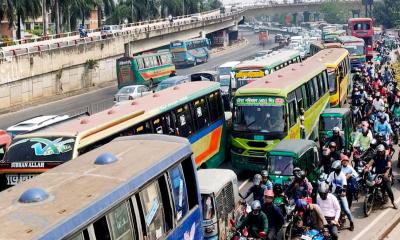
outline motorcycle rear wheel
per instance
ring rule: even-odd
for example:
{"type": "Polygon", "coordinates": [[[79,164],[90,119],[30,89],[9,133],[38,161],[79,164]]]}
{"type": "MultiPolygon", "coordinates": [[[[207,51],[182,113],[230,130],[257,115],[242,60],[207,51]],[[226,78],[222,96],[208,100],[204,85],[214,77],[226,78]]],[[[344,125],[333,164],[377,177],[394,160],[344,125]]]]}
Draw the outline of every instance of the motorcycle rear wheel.
{"type": "Polygon", "coordinates": [[[371,213],[373,208],[374,199],[373,194],[367,194],[364,201],[364,205],[363,210],[364,210],[364,214],[367,218],[371,213]]]}

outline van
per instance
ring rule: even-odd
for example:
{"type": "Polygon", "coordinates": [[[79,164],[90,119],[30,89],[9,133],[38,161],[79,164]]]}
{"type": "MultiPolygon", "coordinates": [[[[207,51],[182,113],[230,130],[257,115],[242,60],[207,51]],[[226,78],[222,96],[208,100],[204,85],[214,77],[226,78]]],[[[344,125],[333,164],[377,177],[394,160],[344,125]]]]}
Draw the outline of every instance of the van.
{"type": "Polygon", "coordinates": [[[203,19],[202,15],[200,14],[202,13],[195,13],[191,15],[191,21],[193,22],[198,21],[202,21],[203,19]]]}
{"type": "Polygon", "coordinates": [[[57,122],[63,121],[71,117],[68,116],[70,115],[46,115],[44,116],[38,116],[18,123],[14,125],[7,128],[7,132],[12,138],[19,134],[20,134],[33,131],[46,126],[53,124],[57,122]]]}
{"type": "Polygon", "coordinates": [[[226,169],[200,169],[197,173],[198,178],[203,210],[203,217],[204,239],[217,239],[224,240],[233,238],[233,233],[231,230],[231,220],[236,218],[235,213],[237,209],[237,204],[239,201],[239,193],[237,176],[232,170],[226,169]]]}
{"type": "Polygon", "coordinates": [[[178,76],[170,77],[160,82],[157,86],[155,90],[155,92],[157,92],[165,89],[171,87],[184,83],[189,82],[191,81],[190,76],[184,75],[186,76],[178,76]]]}

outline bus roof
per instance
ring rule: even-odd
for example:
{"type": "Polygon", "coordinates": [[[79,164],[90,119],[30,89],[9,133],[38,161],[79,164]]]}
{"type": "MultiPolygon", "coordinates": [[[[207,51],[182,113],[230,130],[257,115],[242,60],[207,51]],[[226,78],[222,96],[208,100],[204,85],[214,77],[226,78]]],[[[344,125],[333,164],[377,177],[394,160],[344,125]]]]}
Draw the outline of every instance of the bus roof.
{"type": "Polygon", "coordinates": [[[171,54],[169,50],[163,50],[161,51],[149,53],[146,53],[138,55],[133,56],[133,58],[140,58],[154,56],[164,55],[171,54]]]}
{"type": "Polygon", "coordinates": [[[336,114],[345,115],[349,113],[350,113],[350,108],[328,108],[324,110],[321,114],[321,115],[326,114],[336,114]]]}
{"type": "Polygon", "coordinates": [[[283,50],[281,51],[275,51],[270,54],[263,57],[257,58],[252,60],[248,60],[241,63],[235,66],[235,69],[259,68],[272,66],[273,67],[287,61],[287,60],[295,57],[300,55],[299,51],[295,50],[283,50]]]}
{"type": "Polygon", "coordinates": [[[237,176],[236,175],[232,170],[226,169],[200,169],[197,173],[199,184],[201,194],[205,194],[216,193],[227,183],[231,181],[237,180],[237,176]],[[215,180],[218,179],[218,181],[215,180]]]}
{"type": "Polygon", "coordinates": [[[162,135],[139,135],[128,137],[119,138],[88,153],[79,157],[75,160],[69,161],[38,176],[15,186],[5,191],[0,192],[0,219],[2,226],[0,233],[0,239],[63,239],[74,230],[78,230],[98,215],[108,211],[110,207],[135,192],[149,180],[159,175],[178,161],[191,155],[191,148],[188,141],[178,137],[162,135]],[[39,188],[45,191],[49,197],[43,201],[30,203],[20,203],[19,199],[23,193],[29,190],[33,191],[33,188],[39,188]],[[116,157],[117,161],[108,164],[100,165],[95,163],[106,152],[116,157]]]}
{"type": "Polygon", "coordinates": [[[347,36],[341,36],[337,38],[342,44],[354,42],[363,42],[364,44],[364,40],[360,38],[358,38],[354,36],[350,36],[346,35],[347,36]]]}
{"type": "Polygon", "coordinates": [[[347,50],[344,48],[331,48],[329,49],[325,49],[320,51],[313,56],[313,57],[322,63],[327,67],[335,67],[349,54],[347,50]]]}
{"type": "Polygon", "coordinates": [[[218,68],[228,68],[226,67],[230,68],[234,67],[239,64],[240,64],[240,61],[229,61],[231,62],[227,62],[219,66],[218,68]]]}
{"type": "Polygon", "coordinates": [[[372,18],[351,18],[347,21],[351,22],[358,21],[371,21],[372,23],[372,18]]]}
{"type": "Polygon", "coordinates": [[[220,86],[219,82],[207,81],[197,81],[193,82],[183,83],[173,87],[130,101],[122,102],[115,105],[111,108],[94,114],[90,116],[77,118],[63,123],[53,125],[34,132],[30,134],[19,135],[15,138],[22,138],[40,136],[52,136],[56,135],[63,136],[75,136],[79,135],[84,141],[83,146],[91,142],[85,139],[95,135],[104,137],[112,131],[119,131],[123,130],[127,123],[133,124],[150,118],[165,110],[178,106],[184,103],[197,98],[205,93],[213,91],[218,91],[220,86]]]}
{"type": "Polygon", "coordinates": [[[315,141],[303,139],[285,139],[287,140],[283,140],[274,147],[271,151],[272,152],[293,152],[299,155],[300,155],[305,152],[310,148],[315,147],[317,146],[315,142],[315,141]]]}
{"type": "Polygon", "coordinates": [[[314,58],[310,58],[305,61],[301,63],[293,64],[289,66],[264,77],[256,80],[238,89],[235,96],[241,96],[260,94],[266,94],[278,96],[286,96],[287,93],[295,89],[299,84],[308,80],[315,76],[327,68],[319,61],[314,58]]]}

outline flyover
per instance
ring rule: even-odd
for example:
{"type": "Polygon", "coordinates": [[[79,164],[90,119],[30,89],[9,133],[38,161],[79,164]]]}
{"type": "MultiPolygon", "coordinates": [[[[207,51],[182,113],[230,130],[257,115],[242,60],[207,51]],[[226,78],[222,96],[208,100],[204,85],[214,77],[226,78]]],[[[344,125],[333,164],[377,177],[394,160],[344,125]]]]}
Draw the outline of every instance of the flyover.
{"type": "MultiPolygon", "coordinates": [[[[312,2],[310,3],[266,5],[249,5],[238,11],[221,14],[217,11],[203,12],[203,19],[193,21],[190,16],[177,17],[172,24],[166,19],[162,19],[125,25],[121,26],[122,30],[102,38],[99,31],[95,31],[85,38],[81,38],[75,33],[69,33],[65,36],[60,35],[31,40],[33,42],[19,41],[17,45],[0,48],[0,110],[13,106],[50,96],[61,94],[67,94],[88,87],[115,80],[116,76],[115,61],[127,51],[130,55],[163,46],[176,39],[188,39],[223,30],[225,37],[226,29],[235,29],[244,16],[267,13],[277,11],[290,11],[284,9],[290,9],[297,12],[303,9],[316,9],[322,2],[312,2]]],[[[353,4],[360,1],[343,1],[343,4],[353,4]]]]}

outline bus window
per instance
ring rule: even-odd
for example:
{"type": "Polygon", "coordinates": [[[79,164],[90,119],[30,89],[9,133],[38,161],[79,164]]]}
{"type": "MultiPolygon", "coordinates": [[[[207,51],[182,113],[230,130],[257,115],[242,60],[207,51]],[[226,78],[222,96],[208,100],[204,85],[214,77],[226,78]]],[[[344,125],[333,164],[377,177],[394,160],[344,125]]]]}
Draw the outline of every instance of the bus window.
{"type": "Polygon", "coordinates": [[[340,64],[338,69],[339,73],[339,82],[341,82],[343,80],[344,76],[344,70],[342,64],[340,64]]]}
{"type": "Polygon", "coordinates": [[[203,98],[195,100],[194,103],[194,114],[198,128],[199,129],[201,129],[207,126],[210,121],[209,113],[208,109],[207,104],[204,98],[203,98]]]}
{"type": "Polygon", "coordinates": [[[96,240],[111,240],[111,238],[108,226],[107,221],[105,216],[104,216],[100,218],[100,219],[93,223],[94,232],[96,237],[96,240]]]}
{"type": "Polygon", "coordinates": [[[138,69],[143,69],[144,67],[145,69],[144,64],[143,58],[137,58],[136,60],[138,67],[138,69]]]}
{"type": "Polygon", "coordinates": [[[136,134],[142,134],[149,133],[153,133],[152,128],[151,130],[151,125],[148,121],[144,123],[140,123],[134,127],[135,133],[136,134]]]}
{"type": "Polygon", "coordinates": [[[171,185],[169,180],[167,180],[167,176],[163,174],[163,176],[159,178],[159,185],[162,201],[164,208],[165,223],[166,231],[167,232],[173,228],[174,224],[174,216],[177,214],[174,214],[173,206],[172,193],[170,193],[170,187],[171,185]]]}
{"type": "Polygon", "coordinates": [[[186,216],[186,215],[188,211],[188,205],[187,198],[186,185],[183,173],[180,165],[179,165],[169,170],[170,185],[171,183],[172,188],[172,192],[174,203],[176,220],[179,221],[186,216]]]}
{"type": "Polygon", "coordinates": [[[133,232],[134,230],[132,226],[131,218],[130,213],[131,211],[129,206],[126,201],[125,201],[115,208],[109,213],[107,218],[109,221],[109,225],[111,229],[112,240],[113,239],[134,240],[133,236],[134,236],[133,232]]]}
{"type": "Polygon", "coordinates": [[[298,110],[302,109],[301,108],[305,109],[306,108],[302,105],[304,104],[303,97],[301,89],[301,87],[298,87],[295,91],[296,98],[297,100],[298,110]]]}
{"type": "Polygon", "coordinates": [[[161,239],[166,231],[163,205],[160,192],[159,186],[157,180],[149,185],[140,192],[139,191],[140,204],[139,209],[142,209],[143,213],[143,219],[145,223],[147,238],[152,240],[161,239]]]}
{"type": "Polygon", "coordinates": [[[186,158],[182,163],[182,167],[183,173],[185,180],[187,192],[188,204],[190,210],[198,205],[198,194],[197,187],[196,172],[192,158],[186,158]]]}
{"type": "Polygon", "coordinates": [[[90,240],[89,234],[87,229],[82,230],[84,231],[79,232],[79,233],[72,236],[73,237],[68,238],[68,240],[90,240]]]}
{"type": "Polygon", "coordinates": [[[303,107],[304,105],[304,110],[307,110],[309,107],[310,106],[307,93],[306,84],[304,84],[301,86],[301,90],[304,102],[303,107]]]}
{"type": "Polygon", "coordinates": [[[316,75],[312,80],[315,94],[315,97],[316,101],[319,99],[322,94],[320,94],[318,82],[316,75]]]}
{"type": "Polygon", "coordinates": [[[190,136],[193,132],[193,123],[190,111],[189,105],[187,103],[185,106],[177,108],[175,112],[176,116],[176,125],[179,132],[179,136],[186,137],[190,136]]]}
{"type": "Polygon", "coordinates": [[[290,127],[294,126],[297,122],[296,106],[296,102],[294,98],[293,100],[288,103],[289,111],[289,121],[290,127]]]}
{"type": "Polygon", "coordinates": [[[174,114],[170,112],[167,113],[166,112],[162,118],[164,129],[164,133],[170,135],[176,135],[175,127],[174,123],[176,122],[175,119],[176,119],[174,114]]]}
{"type": "Polygon", "coordinates": [[[147,57],[145,58],[143,58],[144,64],[144,68],[150,68],[152,65],[149,58],[147,57]]]}
{"type": "Polygon", "coordinates": [[[164,128],[163,123],[160,117],[157,117],[152,120],[154,131],[155,133],[159,134],[163,134],[167,132],[168,131],[164,128]]]}
{"type": "Polygon", "coordinates": [[[316,97],[315,99],[315,94],[313,85],[312,80],[311,80],[306,83],[306,84],[308,92],[308,99],[309,105],[310,107],[313,103],[314,104],[316,97]]]}
{"type": "Polygon", "coordinates": [[[318,90],[320,94],[320,97],[322,97],[325,93],[324,85],[322,75],[322,73],[316,76],[318,85],[318,90]]]}
{"type": "Polygon", "coordinates": [[[219,94],[218,92],[214,92],[208,96],[208,101],[211,118],[212,123],[213,122],[217,120],[222,116],[223,112],[219,94]]]}
{"type": "Polygon", "coordinates": [[[328,80],[328,76],[327,71],[324,71],[323,74],[323,79],[325,90],[325,92],[328,92],[329,90],[328,80]]]}

